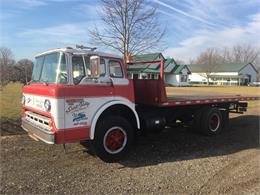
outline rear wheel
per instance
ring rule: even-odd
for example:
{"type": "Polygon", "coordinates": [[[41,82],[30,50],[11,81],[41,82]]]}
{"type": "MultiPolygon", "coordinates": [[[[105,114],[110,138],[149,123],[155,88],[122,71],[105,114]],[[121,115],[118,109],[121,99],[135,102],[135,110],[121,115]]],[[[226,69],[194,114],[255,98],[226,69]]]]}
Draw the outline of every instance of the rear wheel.
{"type": "Polygon", "coordinates": [[[107,117],[103,118],[98,122],[95,133],[95,137],[93,143],[96,154],[99,157],[104,161],[106,162],[110,162],[117,161],[121,159],[126,155],[130,148],[133,142],[134,138],[134,130],[131,125],[127,120],[122,117],[118,116],[110,116],[112,117],[107,117]]]}
{"type": "Polygon", "coordinates": [[[221,112],[216,108],[211,108],[207,109],[204,109],[204,111],[202,114],[201,119],[201,123],[200,130],[203,134],[208,135],[214,135],[218,134],[222,131],[223,127],[223,118],[221,112]]]}

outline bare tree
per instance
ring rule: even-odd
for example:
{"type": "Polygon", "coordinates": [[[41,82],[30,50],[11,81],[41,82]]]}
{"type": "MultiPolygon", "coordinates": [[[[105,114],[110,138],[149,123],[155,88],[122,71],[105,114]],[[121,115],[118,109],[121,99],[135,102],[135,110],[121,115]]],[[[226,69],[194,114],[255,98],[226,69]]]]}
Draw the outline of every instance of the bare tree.
{"type": "Polygon", "coordinates": [[[204,52],[203,52],[200,54],[195,62],[195,64],[197,64],[201,66],[203,70],[203,73],[199,74],[202,76],[206,78],[207,79],[207,83],[209,86],[209,82],[211,75],[211,73],[215,72],[218,66],[224,61],[223,57],[219,54],[218,50],[214,48],[209,48],[204,52]]]}
{"type": "Polygon", "coordinates": [[[0,47],[0,75],[1,85],[3,85],[7,83],[9,79],[9,74],[8,67],[14,65],[15,63],[13,52],[8,48],[4,47],[0,47]]]}
{"type": "Polygon", "coordinates": [[[145,51],[150,51],[161,46],[161,40],[165,32],[165,28],[158,22],[156,8],[150,6],[146,0],[101,0],[102,4],[102,9],[99,14],[102,22],[103,23],[102,28],[95,28],[89,31],[91,37],[93,42],[98,45],[108,47],[118,51],[125,57],[128,55],[131,55],[144,52],[145,51]]]}
{"type": "Polygon", "coordinates": [[[237,45],[230,49],[228,48],[224,48],[223,55],[224,60],[229,63],[245,63],[243,64],[251,63],[256,67],[259,73],[258,76],[260,79],[260,48],[254,47],[250,45],[237,45]]]}
{"type": "Polygon", "coordinates": [[[12,51],[10,51],[12,50],[6,47],[0,47],[0,65],[3,66],[13,65],[14,63],[13,64],[14,60],[14,56],[12,51]]]}
{"type": "Polygon", "coordinates": [[[16,80],[19,81],[25,84],[26,83],[31,80],[31,76],[33,68],[33,62],[31,60],[27,59],[23,59],[19,60],[16,64],[15,69],[19,71],[19,74],[17,74],[14,76],[18,79],[16,80]]]}
{"type": "Polygon", "coordinates": [[[254,63],[258,61],[259,62],[260,57],[260,53],[259,49],[256,48],[251,46],[252,45],[236,45],[231,49],[225,48],[223,54],[224,59],[225,57],[225,61],[233,63],[254,63]]]}

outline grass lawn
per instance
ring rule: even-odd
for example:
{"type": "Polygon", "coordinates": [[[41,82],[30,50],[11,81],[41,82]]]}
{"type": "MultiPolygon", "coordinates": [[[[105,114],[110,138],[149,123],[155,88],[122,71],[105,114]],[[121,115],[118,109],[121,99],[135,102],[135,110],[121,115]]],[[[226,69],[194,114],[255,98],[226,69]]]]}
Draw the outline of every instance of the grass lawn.
{"type": "Polygon", "coordinates": [[[3,88],[0,92],[0,115],[1,121],[10,120],[16,120],[20,118],[21,108],[21,91],[23,84],[19,83],[10,83],[4,87],[3,88]]]}

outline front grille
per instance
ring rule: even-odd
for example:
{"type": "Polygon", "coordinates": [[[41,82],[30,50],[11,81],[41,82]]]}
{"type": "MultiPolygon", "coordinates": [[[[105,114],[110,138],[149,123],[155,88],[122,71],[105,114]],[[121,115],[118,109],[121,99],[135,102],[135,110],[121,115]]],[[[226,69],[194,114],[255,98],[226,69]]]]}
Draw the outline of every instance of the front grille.
{"type": "Polygon", "coordinates": [[[38,114],[35,113],[30,111],[26,111],[25,114],[25,119],[31,122],[35,125],[45,129],[48,130],[52,129],[51,128],[50,126],[51,120],[51,119],[45,116],[38,114]]]}

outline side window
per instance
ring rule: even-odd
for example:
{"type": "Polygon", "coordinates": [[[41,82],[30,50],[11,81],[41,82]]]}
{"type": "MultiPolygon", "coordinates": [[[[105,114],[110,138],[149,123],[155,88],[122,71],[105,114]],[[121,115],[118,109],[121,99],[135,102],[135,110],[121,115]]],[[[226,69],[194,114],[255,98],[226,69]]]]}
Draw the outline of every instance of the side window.
{"type": "Polygon", "coordinates": [[[84,63],[83,58],[82,56],[73,56],[72,59],[72,64],[73,80],[74,84],[76,84],[80,83],[80,82],[86,75],[84,67],[84,63]]]}
{"type": "Polygon", "coordinates": [[[123,74],[121,66],[119,62],[117,61],[109,61],[109,66],[110,76],[113,77],[118,78],[122,78],[123,76],[123,74]]]}
{"type": "Polygon", "coordinates": [[[86,75],[89,75],[87,76],[91,75],[90,66],[90,57],[88,56],[86,56],[84,57],[86,69],[86,75]]]}
{"type": "Polygon", "coordinates": [[[100,71],[100,76],[105,76],[106,71],[105,64],[105,60],[101,58],[100,61],[100,66],[99,73],[100,71]]]}

